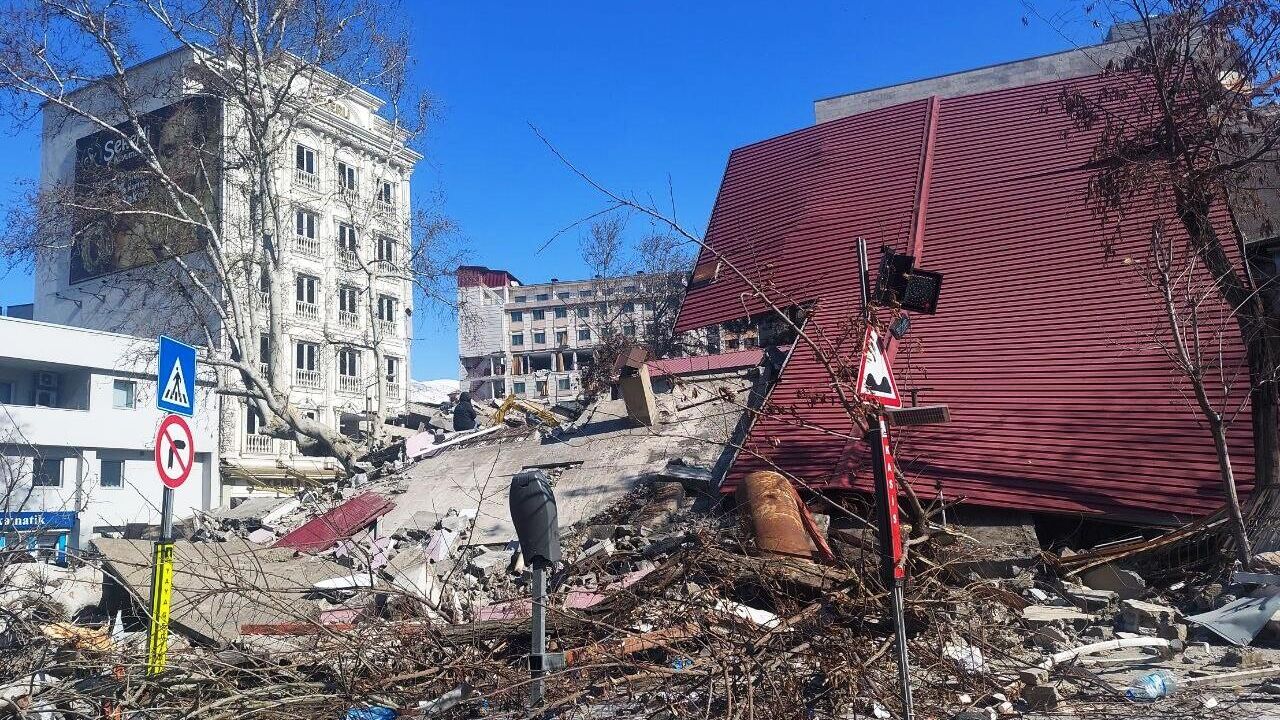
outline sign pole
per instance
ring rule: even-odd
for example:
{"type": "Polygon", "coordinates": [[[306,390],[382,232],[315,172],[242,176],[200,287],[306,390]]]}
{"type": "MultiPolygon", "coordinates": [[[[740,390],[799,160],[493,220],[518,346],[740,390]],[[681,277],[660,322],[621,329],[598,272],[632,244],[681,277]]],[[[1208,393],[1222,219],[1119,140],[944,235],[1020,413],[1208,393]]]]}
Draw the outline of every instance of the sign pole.
{"type": "Polygon", "coordinates": [[[531,707],[538,707],[544,702],[544,673],[543,660],[546,654],[545,612],[546,592],[546,564],[536,560],[532,568],[531,637],[530,667],[531,673],[531,686],[530,699],[531,707]]]}
{"type": "MultiPolygon", "coordinates": [[[[914,720],[905,619],[904,587],[905,571],[902,561],[902,548],[897,497],[897,485],[890,448],[889,436],[883,413],[877,404],[869,419],[871,424],[864,438],[870,447],[878,513],[883,578],[890,591],[890,602],[895,628],[898,667],[904,720],[914,720]]],[[[858,237],[857,241],[860,287],[864,320],[869,326],[872,321],[867,246],[864,238],[858,237]]],[[[859,390],[866,381],[864,377],[858,377],[859,390]]],[[[873,342],[877,335],[868,333],[864,336],[873,342]]]]}
{"type": "Polygon", "coordinates": [[[172,513],[173,489],[167,485],[163,488],[161,529],[160,538],[154,545],[150,600],[150,621],[147,640],[147,675],[156,675],[163,671],[166,663],[169,619],[172,593],[173,561],[172,513]]]}
{"type": "Polygon", "coordinates": [[[193,433],[182,416],[193,416],[195,408],[195,347],[161,335],[159,339],[156,384],[156,407],[169,414],[162,420],[155,438],[155,468],[163,485],[160,536],[153,549],[153,568],[150,591],[150,617],[147,640],[147,674],[153,676],[163,672],[166,663],[173,578],[174,544],[173,539],[173,491],[185,482],[195,465],[196,455],[193,433]]]}

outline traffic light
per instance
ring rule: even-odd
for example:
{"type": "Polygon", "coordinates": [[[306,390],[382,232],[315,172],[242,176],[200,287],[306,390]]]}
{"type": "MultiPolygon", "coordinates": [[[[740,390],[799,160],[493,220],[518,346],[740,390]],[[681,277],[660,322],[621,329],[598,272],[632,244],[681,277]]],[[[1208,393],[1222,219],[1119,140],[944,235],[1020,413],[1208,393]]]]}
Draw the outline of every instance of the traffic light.
{"type": "Polygon", "coordinates": [[[884,306],[897,306],[906,311],[935,314],[943,276],[939,273],[915,268],[913,256],[894,253],[888,246],[883,246],[880,266],[875,288],[874,303],[884,306]]]}

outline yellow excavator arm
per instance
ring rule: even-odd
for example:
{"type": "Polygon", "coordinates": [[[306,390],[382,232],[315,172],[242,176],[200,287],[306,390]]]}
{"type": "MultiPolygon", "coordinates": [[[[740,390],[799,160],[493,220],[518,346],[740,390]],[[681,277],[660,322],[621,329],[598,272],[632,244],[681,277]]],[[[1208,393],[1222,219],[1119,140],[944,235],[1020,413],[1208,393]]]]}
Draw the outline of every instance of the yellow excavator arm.
{"type": "Polygon", "coordinates": [[[560,426],[560,422],[554,414],[534,403],[522,399],[511,393],[504,400],[493,417],[494,425],[503,424],[508,411],[514,408],[524,413],[538,418],[544,425],[554,428],[560,426]]]}

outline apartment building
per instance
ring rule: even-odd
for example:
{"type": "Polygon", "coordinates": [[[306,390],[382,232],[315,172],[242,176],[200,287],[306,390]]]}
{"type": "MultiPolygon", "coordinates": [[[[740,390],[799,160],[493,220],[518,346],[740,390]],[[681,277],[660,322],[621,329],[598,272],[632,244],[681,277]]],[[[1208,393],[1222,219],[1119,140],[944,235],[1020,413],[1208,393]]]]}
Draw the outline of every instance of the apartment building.
{"type": "MultiPolygon", "coordinates": [[[[384,101],[333,76],[318,78],[334,87],[333,97],[308,111],[284,142],[275,176],[287,230],[264,237],[237,237],[235,228],[248,226],[249,209],[232,152],[244,139],[232,104],[193,94],[190,67],[210,59],[182,48],[147,61],[127,71],[138,83],[157,88],[137,110],[159,118],[159,129],[173,110],[199,102],[220,140],[217,151],[224,157],[212,200],[224,229],[225,261],[230,264],[277,250],[280,258],[273,268],[253,266],[255,277],[221,292],[236,295],[262,333],[255,354],[264,375],[274,375],[276,387],[287,386],[290,402],[312,418],[353,436],[369,430],[374,418],[404,412],[412,336],[413,285],[406,269],[411,248],[409,231],[410,176],[421,155],[403,145],[403,135],[378,114],[384,101]]],[[[174,272],[171,258],[131,264],[123,259],[89,268],[78,239],[68,250],[42,252],[37,264],[34,317],[39,320],[152,337],[161,332],[207,345],[201,335],[207,328],[216,348],[227,330],[162,291],[149,291],[126,279],[152,271],[156,276],[174,272]],[[173,315],[197,315],[196,322],[174,322],[173,315]]],[[[225,401],[219,418],[224,497],[246,495],[266,483],[292,487],[307,478],[329,477],[340,469],[331,459],[301,456],[294,443],[262,435],[264,420],[243,401],[225,401]]],[[[42,153],[42,186],[51,189],[77,183],[77,172],[101,154],[100,130],[83,121],[46,111],[42,153]]],[[[79,92],[98,92],[93,84],[79,92]]]]}
{"type": "MultiPolygon", "coordinates": [[[[154,438],[163,415],[155,406],[155,343],[129,336],[0,316],[0,547],[21,547],[40,553],[73,550],[93,533],[120,532],[131,523],[158,523],[162,488],[154,463],[154,438]]],[[[196,379],[196,402],[199,412],[190,422],[196,454],[190,478],[174,492],[175,518],[217,507],[220,501],[218,422],[220,400],[206,371],[196,379]]]]}
{"type": "Polygon", "coordinates": [[[663,305],[677,305],[683,288],[683,275],[630,275],[622,277],[564,281],[554,279],[545,283],[525,285],[509,272],[478,266],[465,266],[458,269],[459,347],[462,384],[476,399],[501,398],[511,394],[552,404],[577,398],[581,389],[581,372],[591,361],[598,342],[612,334],[641,339],[655,330],[654,323],[664,322],[663,305]]]}

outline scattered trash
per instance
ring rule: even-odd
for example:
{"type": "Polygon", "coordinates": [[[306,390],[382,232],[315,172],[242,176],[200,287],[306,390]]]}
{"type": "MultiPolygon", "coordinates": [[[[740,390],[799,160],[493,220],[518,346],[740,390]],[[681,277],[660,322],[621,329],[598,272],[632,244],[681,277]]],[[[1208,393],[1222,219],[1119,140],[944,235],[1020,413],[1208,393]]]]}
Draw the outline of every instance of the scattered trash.
{"type": "Polygon", "coordinates": [[[1138,701],[1147,701],[1166,697],[1175,693],[1178,688],[1178,680],[1171,672],[1164,670],[1160,670],[1140,675],[1136,677],[1125,692],[1127,699],[1138,701]]]}

